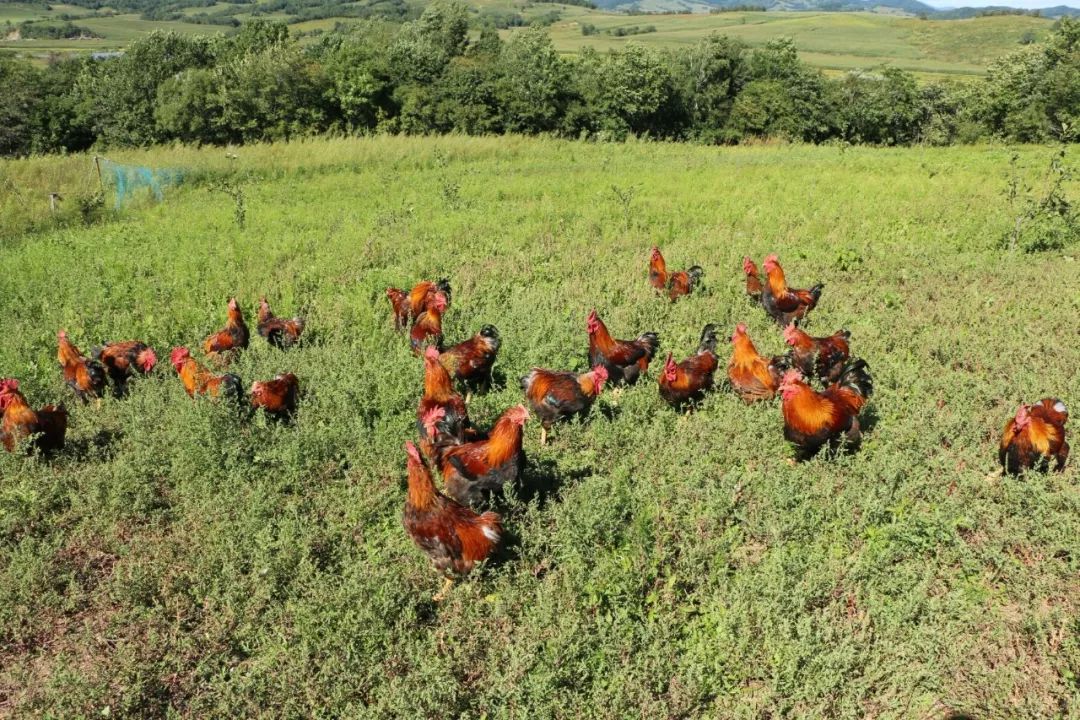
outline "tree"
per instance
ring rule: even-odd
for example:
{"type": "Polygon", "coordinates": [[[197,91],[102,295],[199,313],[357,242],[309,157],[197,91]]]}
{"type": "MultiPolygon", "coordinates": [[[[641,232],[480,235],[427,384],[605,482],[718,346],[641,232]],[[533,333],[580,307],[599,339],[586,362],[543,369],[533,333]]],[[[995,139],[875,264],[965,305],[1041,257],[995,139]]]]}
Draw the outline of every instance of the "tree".
{"type": "Polygon", "coordinates": [[[38,73],[29,63],[0,55],[0,87],[4,88],[4,92],[0,94],[0,155],[9,156],[25,155],[31,151],[33,137],[33,119],[40,103],[37,87],[39,79],[38,73]]]}
{"type": "Polygon", "coordinates": [[[726,139],[725,129],[736,98],[749,78],[749,71],[745,60],[746,46],[738,40],[714,34],[676,57],[675,76],[682,104],[687,114],[692,136],[707,142],[716,142],[726,139]]]}
{"type": "Polygon", "coordinates": [[[531,133],[554,131],[558,126],[569,100],[570,84],[568,67],[555,50],[548,33],[538,28],[529,28],[515,34],[505,46],[500,59],[499,99],[502,110],[502,121],[507,131],[531,133]]]}
{"type": "Polygon", "coordinates": [[[682,119],[669,63],[657,50],[637,43],[629,43],[622,52],[612,53],[603,58],[595,77],[596,85],[590,89],[601,132],[614,138],[623,138],[629,133],[659,137],[674,137],[682,128],[682,119]]]}
{"type": "Polygon", "coordinates": [[[146,145],[167,139],[166,133],[157,126],[154,113],[160,84],[185,70],[212,66],[214,59],[208,38],[186,36],[171,32],[155,31],[149,35],[134,42],[121,57],[86,65],[78,83],[81,102],[93,125],[94,132],[102,142],[111,145],[146,145]]]}

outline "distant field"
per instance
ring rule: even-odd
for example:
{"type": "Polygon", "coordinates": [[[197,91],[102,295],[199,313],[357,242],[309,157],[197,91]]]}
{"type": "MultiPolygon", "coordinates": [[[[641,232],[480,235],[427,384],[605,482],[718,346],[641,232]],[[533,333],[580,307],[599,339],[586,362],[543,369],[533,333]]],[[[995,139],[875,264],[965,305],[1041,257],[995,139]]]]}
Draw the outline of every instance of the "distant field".
{"type": "MultiPolygon", "coordinates": [[[[1019,401],[1055,394],[1075,410],[1080,403],[1078,246],[1031,256],[994,247],[1013,221],[1003,194],[1012,155],[1036,178],[1053,149],[990,147],[885,149],[793,146],[719,148],[657,143],[602,144],[516,138],[372,138],[236,148],[163,148],[110,154],[117,161],[227,175],[245,189],[246,226],[236,227],[234,199],[196,175],[159,205],[132,208],[100,224],[15,232],[0,239],[0,376],[17,376],[33,404],[65,400],[72,413],[69,449],[51,462],[0,452],[0,715],[31,718],[408,718],[929,720],[1075,717],[1080,655],[1080,457],[1062,474],[1005,479],[996,473],[997,436],[1019,401]],[[443,328],[455,342],[491,322],[504,337],[496,370],[506,383],[471,401],[469,413],[483,427],[523,397],[516,380],[532,366],[585,367],[587,311],[597,307],[619,338],[657,330],[663,353],[640,386],[601,396],[587,423],[558,427],[544,448],[535,421],[526,427],[527,472],[497,505],[512,539],[505,554],[433,603],[440,580],[403,531],[404,441],[414,436],[422,366],[391,327],[384,287],[447,276],[455,291],[443,328]],[[722,388],[688,417],[666,408],[655,388],[659,360],[690,354],[706,321],[727,332],[742,321],[765,354],[783,350],[779,330],[744,296],[741,258],[778,252],[794,284],[825,283],[823,299],[806,324],[816,335],[847,328],[876,380],[863,448],[856,454],[789,465],[778,401],[748,406],[722,388]],[[285,354],[259,339],[230,367],[245,383],[294,370],[305,392],[295,426],[238,419],[223,406],[187,398],[166,359],[172,345],[195,344],[223,322],[226,297],[237,294],[246,310],[265,292],[281,313],[306,313],[309,343],[285,354]],[[64,385],[54,357],[56,329],[65,327],[84,349],[101,340],[141,338],[157,348],[161,365],[125,399],[79,406],[64,385]],[[656,243],[675,267],[703,265],[706,290],[674,305],[658,299],[646,281],[647,251],[656,243]]],[[[96,180],[88,156],[0,161],[0,223],[61,190],[65,213],[96,180]]]]}
{"type": "Polygon", "coordinates": [[[584,47],[603,49],[617,48],[631,42],[670,47],[690,45],[715,32],[738,38],[755,47],[781,36],[793,37],[805,62],[827,70],[846,70],[875,67],[887,63],[916,73],[943,75],[981,75],[992,60],[1020,47],[1019,41],[1026,31],[1033,31],[1039,39],[1048,34],[1052,21],[1038,18],[1011,16],[949,21],[932,21],[869,13],[730,13],[712,15],[682,15],[628,16],[594,12],[570,11],[574,18],[555,24],[550,31],[557,47],[564,52],[575,52],[584,47]],[[657,32],[623,37],[603,34],[584,36],[581,31],[582,22],[592,23],[602,31],[622,27],[653,25],[657,32]]]}
{"type": "MultiPolygon", "coordinates": [[[[1015,16],[938,21],[871,13],[742,13],[667,15],[631,15],[589,10],[581,7],[499,0],[478,0],[473,3],[479,10],[494,9],[519,12],[526,20],[557,10],[563,18],[549,29],[559,51],[572,54],[585,47],[614,50],[631,41],[668,48],[694,44],[711,33],[724,33],[756,47],[783,35],[794,38],[803,60],[830,73],[873,68],[887,63],[916,73],[925,78],[979,76],[993,59],[1019,48],[1021,37],[1030,32],[1039,40],[1049,32],[1052,20],[1015,16]],[[653,25],[657,32],[623,37],[610,36],[602,31],[634,26],[653,25]],[[602,33],[585,37],[581,32],[581,23],[594,24],[602,33]]],[[[210,34],[230,31],[224,26],[174,22],[145,21],[132,14],[77,20],[103,38],[83,41],[60,40],[20,41],[0,40],[0,50],[42,57],[46,54],[120,48],[158,27],[180,32],[210,34]]],[[[0,6],[0,22],[55,18],[59,13],[86,14],[86,9],[55,4],[49,12],[39,5],[15,3],[0,6]]],[[[228,6],[221,3],[212,7],[187,9],[184,13],[207,12],[233,7],[239,20],[250,18],[250,6],[228,6]]],[[[295,24],[297,30],[330,29],[338,19],[331,18],[295,24]]],[[[502,32],[507,38],[514,29],[502,32]]]]}

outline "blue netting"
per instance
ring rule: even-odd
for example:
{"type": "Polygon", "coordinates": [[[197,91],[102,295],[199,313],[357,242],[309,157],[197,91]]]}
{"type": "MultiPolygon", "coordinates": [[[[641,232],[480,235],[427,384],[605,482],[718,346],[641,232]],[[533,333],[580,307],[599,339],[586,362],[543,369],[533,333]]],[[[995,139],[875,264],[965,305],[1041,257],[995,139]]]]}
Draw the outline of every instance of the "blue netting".
{"type": "Polygon", "coordinates": [[[115,163],[100,157],[99,164],[103,177],[111,178],[115,186],[116,195],[115,204],[118,208],[144,190],[152,194],[159,201],[163,200],[165,187],[180,184],[184,178],[184,171],[177,169],[153,169],[148,167],[115,163]]]}

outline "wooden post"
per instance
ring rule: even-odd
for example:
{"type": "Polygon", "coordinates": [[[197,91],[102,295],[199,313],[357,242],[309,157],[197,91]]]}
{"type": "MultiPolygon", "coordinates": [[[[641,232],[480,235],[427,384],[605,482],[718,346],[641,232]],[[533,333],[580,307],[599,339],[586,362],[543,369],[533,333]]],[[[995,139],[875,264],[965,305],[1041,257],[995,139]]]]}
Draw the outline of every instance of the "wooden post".
{"type": "Polygon", "coordinates": [[[105,191],[100,165],[100,156],[94,155],[94,162],[96,169],[102,194],[103,196],[105,191]]]}

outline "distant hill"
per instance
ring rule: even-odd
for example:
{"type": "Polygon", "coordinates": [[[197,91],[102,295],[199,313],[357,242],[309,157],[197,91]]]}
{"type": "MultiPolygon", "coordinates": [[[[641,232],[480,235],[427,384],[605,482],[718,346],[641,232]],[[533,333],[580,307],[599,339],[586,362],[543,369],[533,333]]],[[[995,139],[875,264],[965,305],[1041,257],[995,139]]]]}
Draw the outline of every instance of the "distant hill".
{"type": "MultiPolygon", "coordinates": [[[[967,7],[939,10],[918,0],[696,0],[695,5],[703,5],[716,8],[740,8],[750,5],[760,6],[769,11],[868,12],[898,12],[912,15],[932,17],[936,19],[962,19],[995,14],[1036,14],[1049,18],[1072,16],[1080,17],[1080,9],[1063,5],[1031,11],[1002,6],[982,7],[977,8],[967,7]]],[[[614,10],[640,6],[639,0],[594,0],[598,7],[614,10]]],[[[680,11],[686,6],[679,0],[671,0],[671,11],[680,11]]],[[[650,9],[664,8],[664,1],[650,3],[650,9]]]]}

